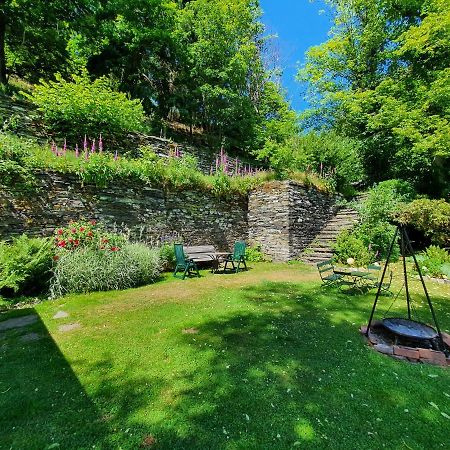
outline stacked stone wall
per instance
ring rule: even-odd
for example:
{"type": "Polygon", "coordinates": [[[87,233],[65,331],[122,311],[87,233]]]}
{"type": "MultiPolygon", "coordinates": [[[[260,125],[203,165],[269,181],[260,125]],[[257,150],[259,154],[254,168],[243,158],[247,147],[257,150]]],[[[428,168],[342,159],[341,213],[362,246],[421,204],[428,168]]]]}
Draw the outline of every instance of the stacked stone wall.
{"type": "Polygon", "coordinates": [[[246,197],[238,196],[229,196],[225,199],[219,198],[208,192],[196,191],[167,191],[137,184],[116,184],[107,188],[98,188],[94,186],[83,186],[76,176],[51,172],[37,173],[38,185],[35,191],[22,193],[0,188],[0,237],[7,239],[24,233],[41,236],[50,235],[55,228],[67,224],[70,220],[93,219],[103,222],[108,229],[127,233],[132,239],[156,244],[162,240],[177,239],[190,245],[211,244],[220,249],[229,249],[235,240],[246,239],[248,234],[247,215],[248,202],[246,197]]]}
{"type": "Polygon", "coordinates": [[[164,241],[178,240],[190,245],[213,245],[219,250],[230,250],[236,240],[244,240],[251,244],[260,244],[263,252],[276,261],[286,261],[298,258],[301,252],[308,246],[336,212],[335,197],[324,194],[314,189],[308,189],[295,182],[274,182],[268,183],[251,192],[249,196],[232,195],[218,197],[209,192],[194,190],[169,191],[136,183],[117,183],[103,189],[90,185],[83,186],[77,176],[46,171],[36,173],[37,186],[30,191],[23,192],[0,187],[0,238],[7,239],[24,233],[37,236],[50,236],[55,228],[83,218],[102,221],[108,229],[128,234],[132,240],[147,242],[154,245],[164,241]]]}

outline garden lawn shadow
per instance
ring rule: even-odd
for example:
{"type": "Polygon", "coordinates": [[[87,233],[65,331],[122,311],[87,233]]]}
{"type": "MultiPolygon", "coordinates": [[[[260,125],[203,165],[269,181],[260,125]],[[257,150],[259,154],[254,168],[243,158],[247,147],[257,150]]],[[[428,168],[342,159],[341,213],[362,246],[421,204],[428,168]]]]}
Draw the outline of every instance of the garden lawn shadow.
{"type": "MultiPolygon", "coordinates": [[[[36,312],[32,309],[18,311],[20,316],[8,320],[23,321],[27,317],[34,317],[33,321],[26,319],[27,326],[0,331],[0,403],[1,407],[0,422],[0,448],[13,449],[75,448],[79,449],[90,448],[95,444],[102,449],[109,437],[106,425],[101,419],[93,402],[89,399],[80,383],[36,312]]],[[[0,325],[7,322],[1,320],[0,325]]]]}
{"type": "Polygon", "coordinates": [[[437,449],[447,441],[446,420],[431,404],[437,402],[448,407],[450,402],[442,393],[447,389],[448,375],[434,377],[431,390],[429,373],[440,369],[415,366],[377,354],[368,348],[358,331],[359,320],[368,314],[368,304],[355,297],[349,298],[335,290],[308,289],[288,283],[267,283],[242,289],[249,306],[247,312],[234,313],[212,320],[193,324],[199,331],[194,336],[183,334],[178,345],[192,348],[208,361],[207,366],[181,372],[165,390],[169,390],[173,399],[170,410],[170,419],[155,424],[154,432],[160,448],[183,449],[223,449],[297,448],[322,449],[369,448],[430,448],[429,433],[433,433],[433,441],[437,449]],[[347,302],[346,310],[342,308],[342,302],[347,302]]]}

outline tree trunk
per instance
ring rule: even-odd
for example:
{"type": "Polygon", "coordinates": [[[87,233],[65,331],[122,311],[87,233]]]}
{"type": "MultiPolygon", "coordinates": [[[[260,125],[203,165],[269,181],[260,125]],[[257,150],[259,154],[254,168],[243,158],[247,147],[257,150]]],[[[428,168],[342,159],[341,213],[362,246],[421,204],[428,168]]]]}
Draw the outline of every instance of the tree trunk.
{"type": "Polygon", "coordinates": [[[5,49],[6,25],[6,0],[0,0],[0,84],[6,84],[7,82],[6,60],[5,49]]]}

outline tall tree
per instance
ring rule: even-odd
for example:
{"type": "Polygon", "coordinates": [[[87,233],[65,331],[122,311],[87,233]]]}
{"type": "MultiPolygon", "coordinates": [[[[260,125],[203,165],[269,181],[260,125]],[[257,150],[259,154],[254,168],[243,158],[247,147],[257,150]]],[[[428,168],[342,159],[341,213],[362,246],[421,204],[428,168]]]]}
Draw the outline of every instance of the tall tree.
{"type": "Polygon", "coordinates": [[[330,2],[335,9],[336,16],[331,38],[325,43],[309,51],[306,65],[299,77],[309,81],[313,89],[314,108],[307,112],[304,124],[332,127],[343,134],[360,139],[363,159],[369,177],[374,181],[395,177],[405,178],[415,182],[416,186],[425,191],[439,191],[442,187],[442,170],[448,162],[448,100],[449,40],[450,20],[448,3],[442,0],[356,0],[345,2],[339,0],[330,2]]]}

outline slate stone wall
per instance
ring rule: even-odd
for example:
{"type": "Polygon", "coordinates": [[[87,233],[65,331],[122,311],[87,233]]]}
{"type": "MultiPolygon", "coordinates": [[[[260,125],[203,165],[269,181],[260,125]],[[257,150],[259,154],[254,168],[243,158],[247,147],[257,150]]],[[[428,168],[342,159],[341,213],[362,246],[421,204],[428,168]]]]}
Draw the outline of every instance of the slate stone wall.
{"type": "Polygon", "coordinates": [[[259,244],[264,252],[276,261],[285,261],[297,259],[305,248],[311,243],[326,224],[337,213],[336,197],[322,193],[314,189],[308,189],[298,183],[291,181],[285,182],[274,182],[252,192],[249,198],[249,242],[253,244],[259,244]]]}
{"type": "Polygon", "coordinates": [[[295,182],[272,182],[258,188],[247,197],[235,195],[220,199],[209,192],[191,191],[168,192],[161,189],[137,184],[118,184],[105,188],[82,185],[77,176],[50,172],[37,173],[38,188],[31,192],[22,192],[0,189],[0,239],[7,239],[22,233],[39,236],[50,236],[56,227],[66,225],[70,220],[93,219],[104,222],[109,230],[127,233],[131,239],[156,244],[163,240],[177,240],[189,245],[212,244],[219,250],[230,250],[236,240],[245,240],[251,244],[260,244],[264,252],[276,261],[286,261],[298,258],[302,250],[308,246],[336,211],[334,197],[323,194],[313,189],[307,189],[295,182]]]}
{"type": "Polygon", "coordinates": [[[192,191],[166,192],[162,190],[141,185],[119,184],[106,188],[82,186],[77,176],[48,172],[38,173],[38,192],[23,194],[0,189],[0,238],[6,239],[24,233],[31,235],[50,235],[55,228],[81,218],[94,219],[104,222],[108,229],[128,233],[132,239],[154,244],[166,239],[182,241],[188,245],[212,244],[222,251],[233,247],[234,240],[247,239],[248,232],[247,219],[248,202],[246,197],[238,196],[228,196],[225,200],[206,192],[192,191]]]}

